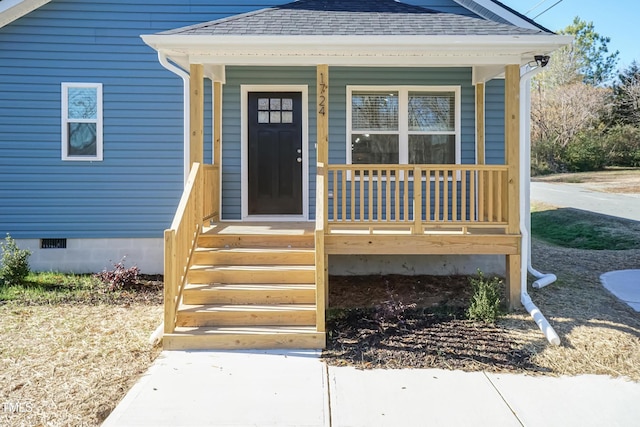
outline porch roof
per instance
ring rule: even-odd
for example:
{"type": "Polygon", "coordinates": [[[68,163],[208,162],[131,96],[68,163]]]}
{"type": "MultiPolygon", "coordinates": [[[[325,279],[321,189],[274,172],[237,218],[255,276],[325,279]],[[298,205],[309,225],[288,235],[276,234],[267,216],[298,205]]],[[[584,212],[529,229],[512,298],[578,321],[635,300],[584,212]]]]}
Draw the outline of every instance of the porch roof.
{"type": "Polygon", "coordinates": [[[478,73],[484,75],[494,75],[501,72],[505,64],[524,64],[532,61],[534,55],[547,54],[571,41],[571,37],[557,35],[539,28],[526,28],[485,19],[440,12],[391,0],[301,0],[283,5],[141,37],[145,42],[186,69],[191,62],[214,66],[237,65],[292,65],[307,66],[320,64],[358,66],[458,66],[483,67],[492,71],[478,73]]]}
{"type": "Polygon", "coordinates": [[[415,36],[456,35],[528,35],[553,34],[539,29],[529,29],[483,19],[441,12],[426,8],[402,3],[392,0],[300,0],[291,3],[168,31],[158,34],[171,35],[201,35],[218,36],[222,35],[297,36],[316,36],[327,35],[350,36],[386,36],[409,35],[415,36]]]}

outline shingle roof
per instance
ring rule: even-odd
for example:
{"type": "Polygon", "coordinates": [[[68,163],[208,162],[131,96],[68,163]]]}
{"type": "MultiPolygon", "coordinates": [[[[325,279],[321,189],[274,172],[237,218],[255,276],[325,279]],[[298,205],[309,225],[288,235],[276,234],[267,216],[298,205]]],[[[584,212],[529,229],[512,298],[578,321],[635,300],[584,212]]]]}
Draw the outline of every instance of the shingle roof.
{"type": "Polygon", "coordinates": [[[450,36],[467,35],[532,35],[549,34],[541,30],[527,29],[483,19],[440,12],[391,0],[300,0],[295,2],[222,19],[159,33],[163,35],[235,35],[271,36],[284,35],[289,36],[338,35],[353,36],[446,35],[450,36]]]}

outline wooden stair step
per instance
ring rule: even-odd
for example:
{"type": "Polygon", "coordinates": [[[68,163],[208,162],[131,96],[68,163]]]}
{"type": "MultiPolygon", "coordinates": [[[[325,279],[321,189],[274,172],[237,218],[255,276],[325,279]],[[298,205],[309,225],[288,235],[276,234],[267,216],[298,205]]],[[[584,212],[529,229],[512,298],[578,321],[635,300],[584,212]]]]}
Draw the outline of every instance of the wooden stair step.
{"type": "Polygon", "coordinates": [[[210,248],[232,248],[237,247],[260,248],[272,248],[276,247],[283,248],[315,248],[315,242],[313,234],[231,234],[201,234],[198,239],[198,246],[210,248]]]}
{"type": "Polygon", "coordinates": [[[283,348],[306,349],[319,349],[325,347],[325,333],[316,331],[315,326],[286,326],[269,325],[265,326],[243,327],[234,326],[226,327],[179,327],[172,333],[163,335],[163,347],[167,350],[194,350],[217,349],[278,349],[283,348]]]}
{"type": "Polygon", "coordinates": [[[214,304],[210,305],[191,305],[183,304],[178,309],[176,326],[226,326],[271,325],[306,326],[315,325],[316,315],[316,304],[281,304],[259,305],[214,304]]]}
{"type": "Polygon", "coordinates": [[[315,251],[311,248],[250,248],[242,247],[220,248],[203,248],[201,247],[196,249],[193,260],[194,264],[226,264],[249,265],[285,264],[300,265],[310,265],[315,263],[315,251]]]}
{"type": "Polygon", "coordinates": [[[214,283],[212,284],[188,284],[183,291],[183,300],[185,304],[195,305],[201,304],[315,304],[315,284],[240,284],[214,283]]]}
{"type": "Polygon", "coordinates": [[[315,283],[315,265],[200,265],[196,265],[191,267],[188,273],[188,281],[193,284],[214,283],[315,283]]]}

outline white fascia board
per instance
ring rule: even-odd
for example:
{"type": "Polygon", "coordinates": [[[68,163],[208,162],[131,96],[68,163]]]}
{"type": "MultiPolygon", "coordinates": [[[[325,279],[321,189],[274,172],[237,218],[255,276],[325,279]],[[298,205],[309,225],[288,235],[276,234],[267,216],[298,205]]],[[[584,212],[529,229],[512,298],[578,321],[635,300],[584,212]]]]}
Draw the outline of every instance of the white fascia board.
{"type": "MultiPolygon", "coordinates": [[[[540,28],[532,24],[528,21],[515,14],[508,10],[501,7],[497,4],[490,0],[472,0],[472,2],[490,11],[506,20],[514,25],[519,27],[531,29],[540,30],[540,28]]],[[[453,0],[460,4],[464,7],[466,7],[463,3],[453,0]]],[[[479,13],[478,11],[474,11],[472,12],[479,13]]]]}
{"type": "Polygon", "coordinates": [[[478,65],[523,64],[532,60],[533,55],[549,53],[571,42],[572,36],[545,35],[493,36],[293,36],[230,36],[176,35],[142,35],[143,41],[155,49],[161,50],[172,58],[188,56],[191,63],[236,65],[274,64],[283,65],[312,65],[320,63],[331,65],[441,65],[478,65]]]}
{"type": "Polygon", "coordinates": [[[0,28],[1,28],[18,19],[32,11],[50,2],[50,0],[2,0],[0,3],[0,28]]]}

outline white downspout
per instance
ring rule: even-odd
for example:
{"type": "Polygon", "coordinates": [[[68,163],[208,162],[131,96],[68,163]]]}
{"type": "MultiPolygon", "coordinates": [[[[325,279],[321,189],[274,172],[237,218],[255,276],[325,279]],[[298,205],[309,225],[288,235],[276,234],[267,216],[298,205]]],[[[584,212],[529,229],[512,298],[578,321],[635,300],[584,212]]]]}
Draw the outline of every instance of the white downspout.
{"type": "Polygon", "coordinates": [[[541,281],[551,283],[556,279],[555,275],[544,275],[531,268],[530,241],[530,203],[529,199],[530,163],[530,81],[534,75],[542,71],[542,67],[538,67],[532,70],[526,65],[521,76],[520,85],[520,140],[522,144],[520,152],[520,195],[520,229],[522,237],[521,258],[521,302],[550,343],[554,345],[560,345],[560,338],[536,305],[532,301],[527,291],[527,270],[541,281]]]}
{"type": "MultiPolygon", "coordinates": [[[[158,51],[158,58],[161,65],[166,69],[181,77],[183,81],[183,150],[184,154],[183,165],[183,181],[186,185],[190,169],[190,136],[189,132],[190,110],[190,86],[189,82],[190,78],[189,74],[180,68],[170,63],[165,55],[162,51],[158,51]]],[[[162,339],[164,328],[164,322],[162,322],[149,337],[149,343],[154,346],[159,344],[162,339]]]]}
{"type": "Polygon", "coordinates": [[[181,77],[183,81],[183,133],[184,159],[183,163],[184,175],[183,180],[185,184],[188,178],[190,167],[189,161],[190,157],[190,137],[189,133],[190,119],[190,85],[189,81],[190,77],[187,72],[169,62],[166,56],[162,51],[158,51],[158,58],[161,65],[166,69],[181,77]]]}
{"type": "MultiPolygon", "coordinates": [[[[529,87],[529,90],[521,91],[521,111],[523,112],[521,116],[521,139],[526,156],[525,157],[524,173],[525,181],[525,214],[526,230],[531,231],[530,202],[530,181],[531,159],[530,153],[531,141],[531,125],[530,121],[525,118],[530,118],[531,112],[531,92],[529,87]]],[[[531,284],[535,288],[541,288],[553,283],[557,280],[556,274],[548,274],[542,273],[533,268],[531,257],[531,240],[529,238],[527,266],[528,272],[538,279],[531,284]]],[[[531,77],[541,71],[543,67],[539,67],[532,71],[527,83],[524,84],[529,85],[531,77]]]]}

